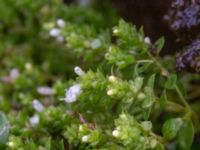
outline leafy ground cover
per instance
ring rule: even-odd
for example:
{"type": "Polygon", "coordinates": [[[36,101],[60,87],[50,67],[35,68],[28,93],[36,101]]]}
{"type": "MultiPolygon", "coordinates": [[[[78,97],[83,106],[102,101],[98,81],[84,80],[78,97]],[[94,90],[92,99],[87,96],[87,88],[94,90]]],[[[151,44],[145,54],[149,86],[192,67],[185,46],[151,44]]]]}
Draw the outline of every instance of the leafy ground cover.
{"type": "Polygon", "coordinates": [[[160,53],[165,45],[165,38],[161,37],[154,42],[144,33],[143,27],[139,28],[125,21],[118,16],[112,4],[108,0],[104,5],[95,1],[91,3],[81,2],[68,5],[61,1],[53,0],[34,1],[28,0],[15,1],[7,0],[0,3],[0,68],[0,143],[1,149],[12,150],[87,150],[162,150],[166,149],[175,150],[199,149],[200,112],[199,93],[199,60],[198,39],[189,47],[190,51],[186,51],[178,60],[179,71],[186,67],[192,72],[197,72],[197,74],[176,71],[176,61],[174,56],[168,56],[160,57],[160,53]],[[187,59],[190,55],[194,63],[187,59]]]}

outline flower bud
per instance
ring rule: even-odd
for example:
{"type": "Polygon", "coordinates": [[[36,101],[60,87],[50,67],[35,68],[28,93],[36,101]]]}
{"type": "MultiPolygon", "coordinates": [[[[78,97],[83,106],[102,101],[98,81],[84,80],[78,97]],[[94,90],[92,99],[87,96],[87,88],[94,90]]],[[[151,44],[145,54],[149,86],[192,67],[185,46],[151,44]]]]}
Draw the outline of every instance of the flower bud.
{"type": "Polygon", "coordinates": [[[142,100],[146,97],[144,93],[143,94],[142,92],[138,94],[137,98],[140,100],[142,100]]]}
{"type": "Polygon", "coordinates": [[[79,130],[80,132],[83,131],[83,125],[79,125],[79,130]]]}
{"type": "Polygon", "coordinates": [[[50,36],[55,37],[59,36],[60,34],[60,29],[56,28],[54,28],[49,31],[50,36]]]}
{"type": "Polygon", "coordinates": [[[117,78],[115,76],[111,75],[111,77],[110,75],[108,79],[109,81],[109,82],[113,83],[117,81],[117,78]]]}
{"type": "Polygon", "coordinates": [[[43,105],[39,100],[35,99],[34,101],[33,99],[32,106],[37,112],[42,112],[44,110],[44,106],[43,105]]]}
{"type": "Polygon", "coordinates": [[[55,93],[54,89],[50,87],[46,86],[41,86],[37,88],[37,92],[41,95],[45,95],[46,96],[50,95],[54,95],[55,93]]]}
{"type": "Polygon", "coordinates": [[[89,140],[89,135],[84,135],[81,140],[82,140],[83,143],[87,143],[89,140]]]}
{"type": "Polygon", "coordinates": [[[82,69],[79,67],[77,65],[74,69],[74,71],[78,76],[82,76],[84,73],[82,69]]]}
{"type": "Polygon", "coordinates": [[[149,37],[145,37],[144,39],[144,43],[150,45],[151,43],[151,41],[149,37]]]}
{"type": "Polygon", "coordinates": [[[114,33],[115,35],[119,33],[119,31],[116,27],[113,31],[113,35],[114,33]]]}
{"type": "Polygon", "coordinates": [[[119,131],[116,129],[112,131],[112,135],[117,138],[118,136],[119,138],[119,131]]]}
{"type": "Polygon", "coordinates": [[[40,118],[38,115],[35,115],[29,119],[30,125],[34,127],[35,126],[39,124],[40,118]]]}
{"type": "Polygon", "coordinates": [[[114,89],[111,89],[107,91],[107,95],[110,96],[112,96],[116,94],[118,92],[114,89]]]}

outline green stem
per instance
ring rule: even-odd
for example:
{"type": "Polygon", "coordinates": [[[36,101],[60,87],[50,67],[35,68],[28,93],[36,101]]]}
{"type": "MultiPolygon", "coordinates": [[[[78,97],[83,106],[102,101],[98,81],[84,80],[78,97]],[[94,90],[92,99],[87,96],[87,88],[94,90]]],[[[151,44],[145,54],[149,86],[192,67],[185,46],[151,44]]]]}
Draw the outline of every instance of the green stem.
{"type": "MultiPolygon", "coordinates": [[[[167,78],[169,78],[169,72],[156,60],[158,59],[155,59],[148,51],[148,55],[154,62],[161,71],[161,74],[167,78]]],[[[191,109],[189,105],[182,94],[178,86],[176,85],[175,84],[175,89],[177,93],[178,94],[180,99],[185,106],[188,110],[189,111],[191,111],[191,109]]]]}
{"type": "MultiPolygon", "coordinates": [[[[175,89],[180,99],[184,105],[186,109],[186,114],[191,114],[191,119],[192,117],[193,123],[197,126],[195,127],[199,127],[200,123],[197,115],[191,108],[190,106],[185,99],[181,92],[181,91],[177,85],[175,85],[175,89]]],[[[160,64],[156,58],[152,56],[150,52],[148,52],[148,55],[153,61],[156,65],[161,71],[161,74],[167,78],[169,78],[169,72],[160,64]]]]}

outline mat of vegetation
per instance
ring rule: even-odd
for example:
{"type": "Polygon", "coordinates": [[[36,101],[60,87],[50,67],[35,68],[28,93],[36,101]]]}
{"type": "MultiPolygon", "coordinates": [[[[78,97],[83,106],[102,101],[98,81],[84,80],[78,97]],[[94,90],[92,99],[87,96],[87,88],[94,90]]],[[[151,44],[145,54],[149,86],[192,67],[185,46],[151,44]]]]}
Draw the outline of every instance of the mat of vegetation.
{"type": "MultiPolygon", "coordinates": [[[[75,3],[67,4],[60,0],[18,0],[5,0],[0,3],[0,149],[4,150],[166,150],[199,150],[200,146],[199,134],[200,128],[200,75],[200,43],[197,35],[187,48],[188,50],[178,56],[167,56],[161,57],[160,54],[165,44],[165,37],[161,37],[154,42],[143,32],[143,27],[139,28],[132,24],[125,21],[117,15],[114,5],[109,1],[94,1],[80,0],[75,3]]],[[[178,30],[176,19],[182,16],[173,18],[173,14],[177,15],[175,8],[185,10],[187,6],[200,10],[198,1],[181,5],[182,1],[175,1],[169,11],[168,18],[168,23],[178,30]]],[[[182,19],[181,30],[187,26],[182,19]]],[[[186,35],[191,32],[187,29],[186,35]]],[[[199,23],[198,18],[195,25],[199,23]]]]}

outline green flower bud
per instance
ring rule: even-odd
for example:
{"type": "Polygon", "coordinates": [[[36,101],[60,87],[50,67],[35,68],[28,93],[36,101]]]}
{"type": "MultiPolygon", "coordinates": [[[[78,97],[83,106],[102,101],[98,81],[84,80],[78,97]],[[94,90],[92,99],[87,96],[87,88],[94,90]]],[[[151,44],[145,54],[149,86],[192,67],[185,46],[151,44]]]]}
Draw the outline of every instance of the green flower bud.
{"type": "Polygon", "coordinates": [[[7,146],[11,148],[11,149],[15,149],[16,147],[16,146],[15,142],[11,141],[7,143],[7,146]]]}
{"type": "Polygon", "coordinates": [[[117,90],[115,89],[111,89],[107,91],[107,95],[110,96],[116,95],[117,94],[117,90]]]}
{"type": "Polygon", "coordinates": [[[110,77],[109,75],[109,79],[108,77],[109,82],[114,83],[118,80],[117,79],[115,76],[111,75],[110,77]]]}
{"type": "Polygon", "coordinates": [[[119,30],[116,28],[113,29],[113,34],[116,35],[119,33],[119,30]]]}
{"type": "Polygon", "coordinates": [[[140,101],[141,100],[145,99],[146,95],[145,94],[141,92],[141,94],[140,92],[137,97],[140,101]]]}

